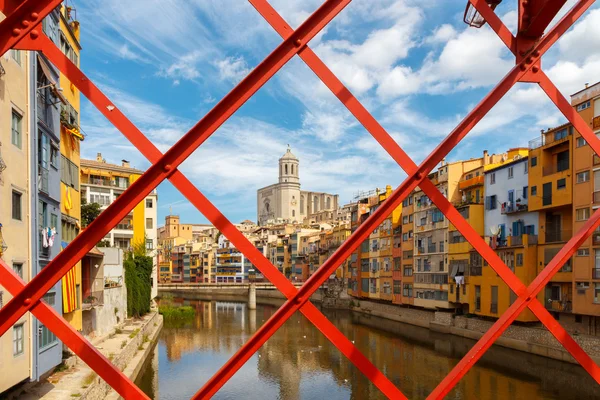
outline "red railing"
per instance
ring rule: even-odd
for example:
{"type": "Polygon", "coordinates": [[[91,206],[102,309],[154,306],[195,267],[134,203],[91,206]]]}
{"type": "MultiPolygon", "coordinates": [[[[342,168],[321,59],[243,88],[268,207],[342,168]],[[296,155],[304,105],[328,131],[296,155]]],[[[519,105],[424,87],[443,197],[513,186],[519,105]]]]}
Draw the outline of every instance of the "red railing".
{"type": "Polygon", "coordinates": [[[40,51],[89,99],[91,103],[147,157],[152,166],[61,252],[36,276],[26,285],[4,262],[0,260],[0,282],[14,297],[0,311],[0,335],[4,334],[25,312],[30,311],[124,398],[146,398],[143,392],[52,309],[39,300],[59,279],[161,182],[167,179],[231,241],[288,299],[283,305],[192,398],[212,397],[293,313],[300,311],[362,372],[389,398],[398,399],[406,398],[308,299],[335,270],[418,185],[432,201],[518,296],[516,300],[434,390],[427,398],[440,400],[448,393],[523,310],[528,307],[556,338],[596,381],[600,384],[600,369],[537,299],[537,295],[600,223],[600,211],[596,211],[577,234],[572,237],[530,285],[526,287],[438,190],[427,176],[517,82],[537,83],[596,152],[600,155],[600,141],[540,68],[540,59],[592,4],[595,0],[581,0],[544,36],[544,31],[566,1],[538,2],[519,0],[519,32],[515,38],[487,4],[486,0],[469,0],[472,5],[516,57],[516,64],[501,81],[418,167],[382,127],[306,44],[352,1],[350,0],[328,0],[294,31],[265,0],[249,0],[255,8],[284,39],[281,44],[166,153],[162,154],[125,116],[41,31],[39,24],[48,13],[60,4],[60,0],[26,0],[16,5],[14,1],[1,1],[7,18],[0,23],[0,55],[12,48],[40,51]],[[286,63],[296,54],[301,58],[406,172],[408,177],[388,198],[312,275],[300,289],[296,289],[226,218],[177,168],[199,146],[286,63]]]}

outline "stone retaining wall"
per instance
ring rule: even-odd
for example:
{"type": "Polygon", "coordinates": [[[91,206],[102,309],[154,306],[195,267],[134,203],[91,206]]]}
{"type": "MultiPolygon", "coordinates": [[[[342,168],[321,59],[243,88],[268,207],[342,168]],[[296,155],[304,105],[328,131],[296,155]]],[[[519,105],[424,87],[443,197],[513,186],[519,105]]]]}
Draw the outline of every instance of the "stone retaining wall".
{"type": "MultiPolygon", "coordinates": [[[[150,340],[148,343],[152,344],[157,338],[162,327],[163,319],[156,310],[151,317],[147,319],[134,338],[132,338],[116,357],[111,362],[133,380],[135,379],[147,356],[150,352],[152,345],[146,345],[145,350],[145,354],[135,366],[129,364],[139,351],[138,348],[143,342],[145,335],[150,340]],[[136,372],[134,377],[131,372],[136,372]]],[[[105,382],[100,377],[96,377],[95,381],[82,393],[81,398],[87,400],[105,400],[110,395],[115,396],[114,391],[111,395],[112,388],[105,382]]]]}

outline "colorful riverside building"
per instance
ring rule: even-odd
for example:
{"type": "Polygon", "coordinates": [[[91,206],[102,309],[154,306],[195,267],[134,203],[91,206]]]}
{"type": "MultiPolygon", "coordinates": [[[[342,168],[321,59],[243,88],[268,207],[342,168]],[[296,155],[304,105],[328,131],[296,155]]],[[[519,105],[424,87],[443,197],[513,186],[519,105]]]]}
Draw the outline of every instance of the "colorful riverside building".
{"type": "MultiPolygon", "coordinates": [[[[402,212],[402,205],[399,205],[369,236],[346,262],[347,293],[355,297],[391,301],[393,300],[393,259],[394,227],[400,224],[402,212]]],[[[351,231],[355,231],[359,225],[365,221],[392,193],[392,188],[388,185],[383,193],[378,190],[358,197],[356,207],[351,210],[351,231]]]]}
{"type": "MultiPolygon", "coordinates": [[[[422,307],[434,309],[451,309],[455,307],[450,301],[449,292],[452,286],[449,282],[449,277],[453,274],[457,274],[461,267],[470,256],[470,248],[464,245],[454,246],[450,249],[450,244],[461,244],[460,235],[454,227],[450,225],[443,214],[417,186],[414,192],[414,212],[413,216],[414,236],[414,265],[413,270],[414,282],[413,305],[422,307]],[[449,258],[453,258],[450,266],[449,258]]],[[[469,212],[472,208],[474,216],[471,220],[475,221],[477,213],[481,214],[482,206],[476,203],[478,190],[481,190],[481,182],[477,175],[482,175],[484,165],[488,164],[497,156],[488,154],[484,150],[483,157],[462,161],[446,163],[444,159],[437,170],[429,174],[429,178],[449,201],[457,205],[462,205],[463,212],[469,212]],[[458,187],[461,179],[465,182],[462,190],[458,187]]],[[[483,216],[479,220],[479,231],[482,231],[483,216]]],[[[479,196],[479,201],[482,202],[482,192],[479,196]]]]}
{"type": "Polygon", "coordinates": [[[213,279],[212,283],[241,283],[248,282],[248,278],[249,270],[253,269],[253,266],[247,258],[238,249],[234,247],[232,243],[222,235],[218,238],[218,248],[216,252],[216,271],[210,279],[213,279]]]}
{"type": "MultiPolygon", "coordinates": [[[[129,161],[123,159],[121,165],[107,163],[101,153],[97,153],[96,160],[80,159],[81,187],[81,197],[88,203],[99,203],[103,211],[136,180],[142,175],[143,171],[131,167],[129,161]]],[[[158,196],[155,189],[141,202],[114,228],[103,238],[113,247],[118,247],[130,252],[135,246],[144,246],[148,255],[152,256],[154,260],[152,291],[152,298],[156,297],[157,293],[157,218],[158,196]]]]}
{"type": "MultiPolygon", "coordinates": [[[[573,284],[572,311],[579,315],[576,322],[581,323],[583,327],[589,327],[584,332],[598,335],[600,330],[600,228],[582,244],[573,259],[573,284]]],[[[574,131],[572,142],[572,149],[573,157],[572,168],[574,176],[573,183],[573,233],[578,232],[586,221],[600,206],[600,159],[586,142],[578,131],[574,131]]],[[[571,96],[571,104],[579,114],[598,136],[600,129],[600,82],[585,88],[571,96]]]]}
{"type": "MultiPolygon", "coordinates": [[[[478,201],[476,192],[474,198],[467,193],[466,200],[473,202],[467,209],[463,206],[456,207],[467,220],[525,285],[530,284],[537,274],[537,249],[538,213],[529,211],[528,207],[529,199],[528,148],[514,148],[500,156],[500,161],[494,155],[483,168],[483,173],[475,177],[467,175],[459,183],[459,188],[465,190],[481,190],[478,201]]],[[[459,241],[450,245],[452,254],[454,247],[461,246],[468,250],[468,257],[461,257],[466,261],[460,261],[459,270],[464,272],[465,284],[459,287],[453,281],[455,305],[462,307],[463,312],[481,316],[498,318],[517,298],[504,282],[461,235],[459,241]]],[[[522,322],[531,322],[537,320],[529,310],[525,310],[516,319],[522,322]]],[[[451,278],[456,281],[453,268],[451,278]]]]}
{"type": "Polygon", "coordinates": [[[398,274],[394,271],[394,303],[400,304],[411,305],[414,303],[413,296],[413,287],[414,283],[413,270],[414,240],[414,196],[412,192],[403,202],[402,211],[402,226],[401,231],[402,235],[401,242],[401,278],[398,279],[398,274]],[[402,290],[400,296],[396,293],[399,279],[402,290]]]}
{"type": "MultiPolygon", "coordinates": [[[[61,157],[60,164],[61,224],[61,248],[66,247],[77,235],[81,227],[81,208],[79,178],[81,146],[81,142],[84,138],[80,129],[80,92],[61,72],[60,77],[60,83],[66,103],[62,105],[60,119],[60,151],[61,157]]],[[[63,317],[76,329],[82,331],[82,266],[80,260],[62,280],[63,308],[63,317]]],[[[79,65],[81,46],[79,41],[80,33],[80,23],[73,19],[74,9],[61,5],[59,25],[60,29],[59,36],[60,47],[62,51],[75,65],[79,65]]],[[[86,277],[92,276],[93,271],[86,271],[86,277]]]]}
{"type": "MultiPolygon", "coordinates": [[[[530,141],[529,164],[529,184],[530,190],[529,211],[538,212],[539,217],[538,252],[538,273],[545,267],[572,236],[573,220],[573,184],[572,180],[573,160],[573,128],[567,124],[542,132],[540,137],[530,141]]],[[[556,316],[563,313],[572,313],[573,280],[572,267],[572,259],[565,264],[540,293],[537,297],[547,309],[554,311],[556,316]]]]}

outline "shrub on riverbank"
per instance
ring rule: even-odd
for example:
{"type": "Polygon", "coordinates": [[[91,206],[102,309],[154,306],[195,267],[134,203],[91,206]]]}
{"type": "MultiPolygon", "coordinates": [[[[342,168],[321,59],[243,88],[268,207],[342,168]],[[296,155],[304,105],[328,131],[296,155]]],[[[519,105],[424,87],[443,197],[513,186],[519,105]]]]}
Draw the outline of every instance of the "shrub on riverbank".
{"type": "Polygon", "coordinates": [[[175,307],[169,306],[159,306],[159,313],[163,316],[165,320],[181,320],[192,319],[195,315],[195,311],[192,307],[188,306],[175,307]]]}

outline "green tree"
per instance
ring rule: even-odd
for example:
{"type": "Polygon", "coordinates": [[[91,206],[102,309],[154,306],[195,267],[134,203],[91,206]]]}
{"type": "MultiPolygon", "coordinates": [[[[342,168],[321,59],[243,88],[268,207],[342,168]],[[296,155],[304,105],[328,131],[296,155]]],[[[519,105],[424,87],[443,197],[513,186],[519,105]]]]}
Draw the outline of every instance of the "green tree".
{"type": "Polygon", "coordinates": [[[82,226],[85,227],[87,226],[94,220],[98,217],[101,211],[101,206],[97,203],[88,203],[82,196],[81,201],[81,218],[82,226]]]}

